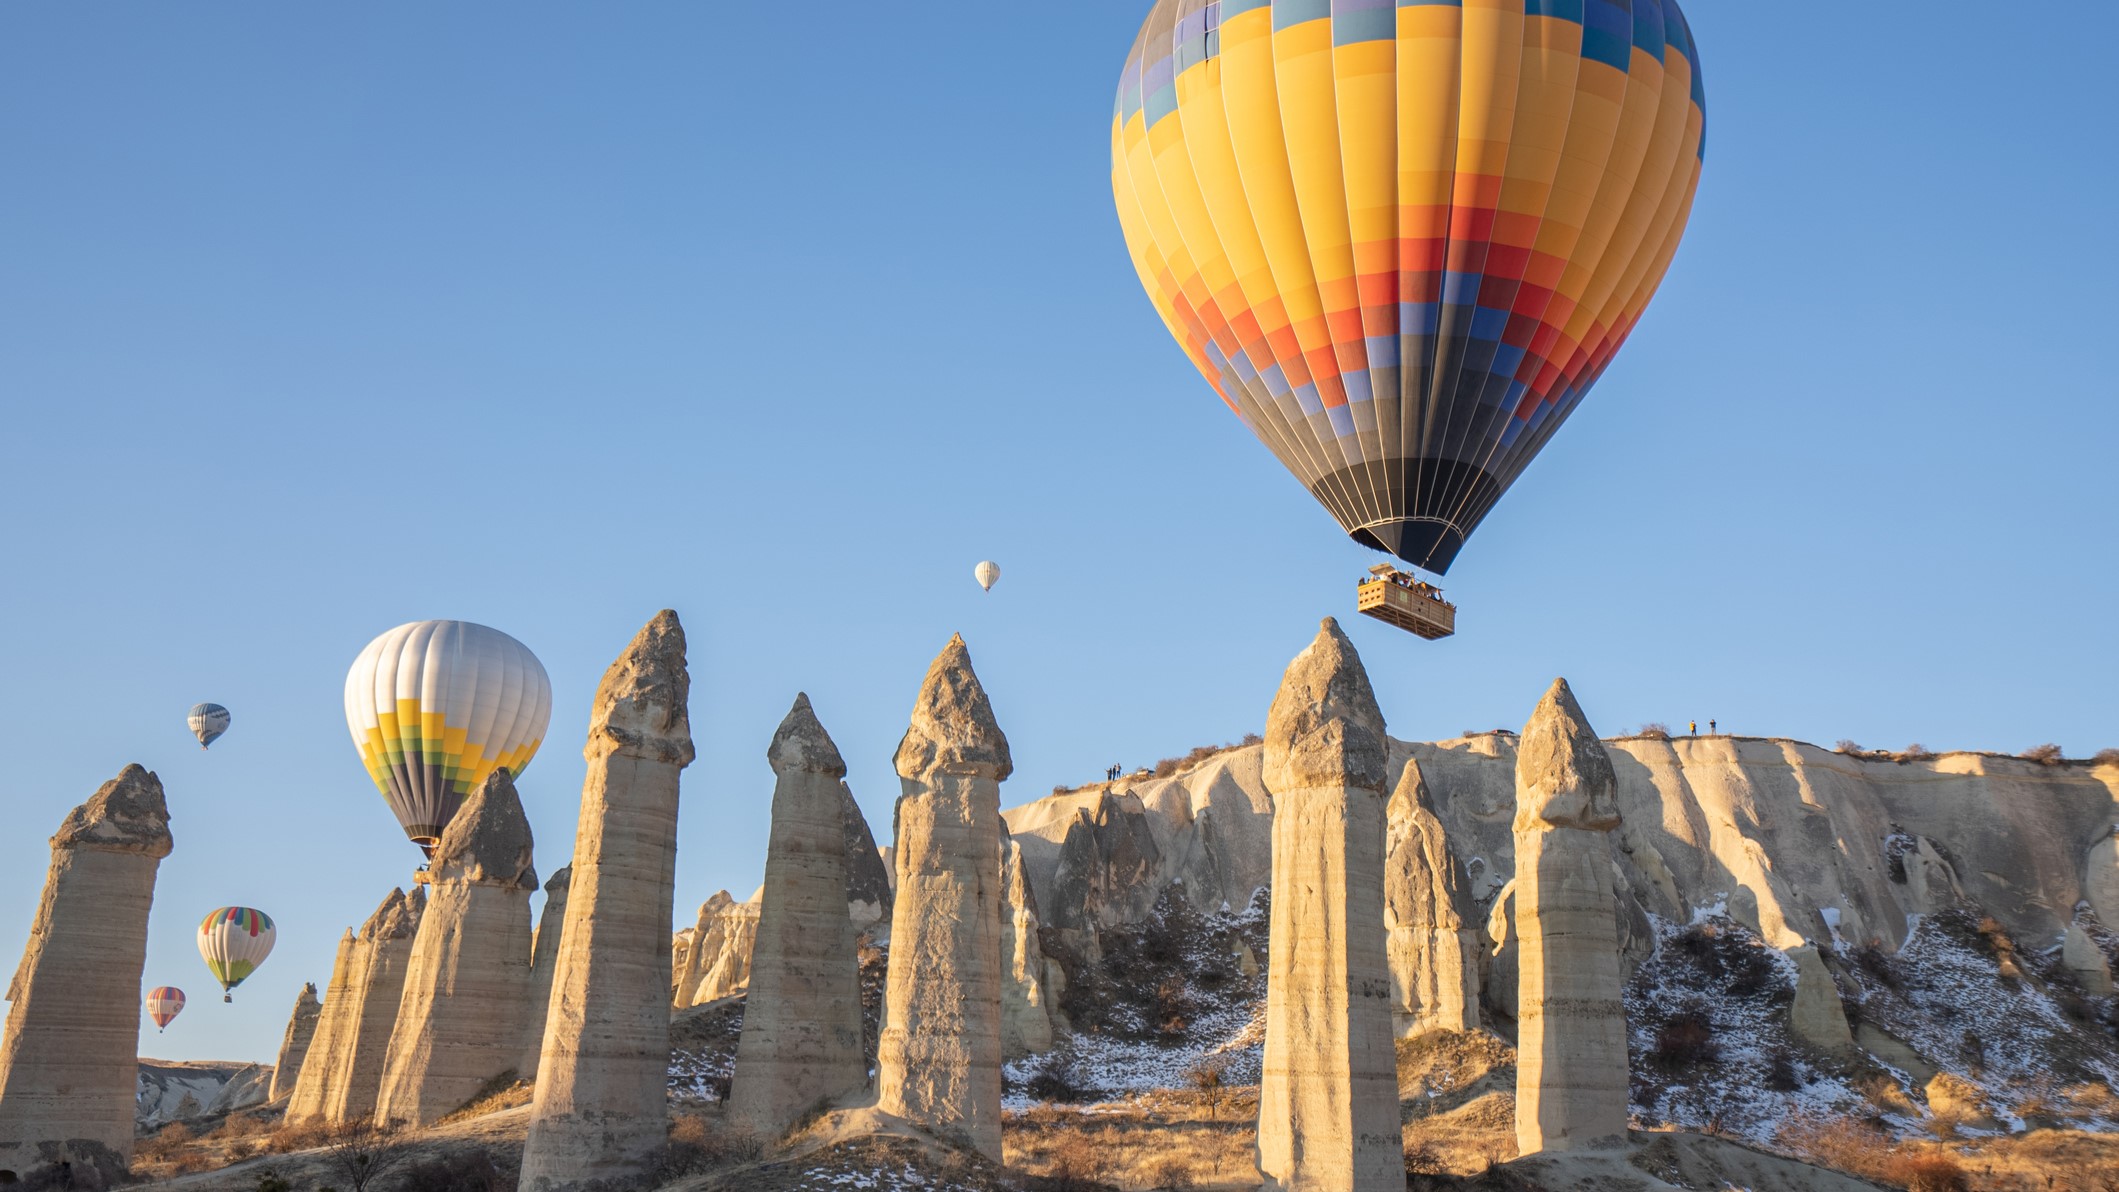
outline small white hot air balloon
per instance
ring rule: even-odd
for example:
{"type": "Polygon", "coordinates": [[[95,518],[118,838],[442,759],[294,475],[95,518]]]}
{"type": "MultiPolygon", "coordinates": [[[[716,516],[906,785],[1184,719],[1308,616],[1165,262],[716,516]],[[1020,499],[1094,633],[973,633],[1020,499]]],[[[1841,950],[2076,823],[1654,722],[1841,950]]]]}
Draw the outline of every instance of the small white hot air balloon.
{"type": "Polygon", "coordinates": [[[1000,567],[990,559],[977,564],[974,572],[975,578],[983,590],[990,591],[1000,576],[1000,567]]]}

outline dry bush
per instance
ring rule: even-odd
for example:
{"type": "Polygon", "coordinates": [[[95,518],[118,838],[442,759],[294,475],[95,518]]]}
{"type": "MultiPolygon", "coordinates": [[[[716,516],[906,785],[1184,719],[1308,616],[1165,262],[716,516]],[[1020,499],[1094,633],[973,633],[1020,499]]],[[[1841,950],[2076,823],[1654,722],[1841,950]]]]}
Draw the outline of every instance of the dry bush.
{"type": "Polygon", "coordinates": [[[1667,740],[1671,739],[1671,733],[1667,725],[1661,722],[1647,722],[1640,726],[1634,735],[1638,737],[1660,740],[1667,740]]]}
{"type": "Polygon", "coordinates": [[[1447,1174],[1448,1168],[1441,1155],[1431,1141],[1424,1139],[1407,1139],[1404,1144],[1404,1170],[1409,1177],[1437,1176],[1447,1174]]]}
{"type": "Polygon", "coordinates": [[[762,1141],[748,1132],[725,1126],[718,1128],[702,1114],[678,1114],[671,1119],[665,1152],[654,1173],[659,1184],[758,1160],[766,1149],[762,1141]]]}
{"type": "Polygon", "coordinates": [[[2023,751],[2019,756],[2024,759],[2047,765],[2057,765],[2065,759],[2061,747],[2056,744],[2048,742],[2023,751]]]}
{"type": "Polygon", "coordinates": [[[1886,1181],[1903,1186],[1909,1192],[1969,1192],[1971,1186],[1967,1174],[1962,1166],[1946,1154],[1930,1152],[1918,1154],[1893,1153],[1884,1158],[1879,1175],[1886,1181]]]}
{"type": "Polygon", "coordinates": [[[1159,1192],[1184,1192],[1194,1187],[1195,1183],[1190,1165],[1183,1160],[1173,1156],[1160,1159],[1150,1168],[1149,1177],[1151,1187],[1159,1192]]]}
{"type": "Polygon", "coordinates": [[[1073,1130],[1057,1136],[1044,1154],[1048,1186],[1056,1192],[1089,1192],[1099,1186],[1095,1178],[1097,1172],[1103,1168],[1106,1158],[1085,1132],[1073,1130]]]}
{"type": "Polygon", "coordinates": [[[1888,1155],[1890,1138],[1873,1124],[1845,1117],[1827,1118],[1804,1116],[1794,1118],[1783,1124],[1776,1135],[1776,1142],[1781,1148],[1813,1165],[1858,1175],[1876,1176],[1881,1174],[1879,1161],[1888,1155]]]}
{"type": "Polygon", "coordinates": [[[148,1162],[157,1163],[173,1160],[183,1152],[196,1138],[194,1131],[183,1122],[172,1122],[150,1137],[136,1144],[135,1153],[137,1157],[148,1162]]]}
{"type": "Polygon", "coordinates": [[[240,1113],[231,1113],[213,1130],[203,1137],[214,1140],[230,1140],[257,1139],[271,1133],[272,1127],[252,1115],[240,1113]]]}
{"type": "Polygon", "coordinates": [[[364,1121],[342,1127],[332,1134],[326,1148],[327,1162],[332,1172],[354,1192],[365,1192],[382,1187],[386,1176],[406,1165],[413,1154],[397,1124],[379,1125],[364,1121]]]}
{"type": "Polygon", "coordinates": [[[1195,747],[1184,756],[1160,759],[1152,768],[1152,775],[1156,778],[1168,778],[1190,770],[1207,760],[1222,753],[1262,743],[1263,738],[1258,733],[1247,733],[1238,742],[1214,746],[1195,747]]]}
{"type": "Polygon", "coordinates": [[[1078,1082],[1071,1060],[1061,1050],[1044,1054],[1037,1062],[1026,1085],[1026,1091],[1032,1096],[1043,1101],[1065,1104],[1077,1103],[1091,1098],[1092,1092],[1078,1082]]]}
{"type": "Polygon", "coordinates": [[[484,1150],[465,1150],[430,1158],[406,1167],[397,1182],[398,1186],[411,1192],[517,1192],[517,1178],[504,1171],[484,1150]]]}
{"type": "Polygon", "coordinates": [[[2119,765],[2119,748],[2105,748],[2097,752],[2093,758],[2094,763],[2101,766],[2108,765],[2119,765]]]}
{"type": "Polygon", "coordinates": [[[1896,761],[1902,763],[1934,760],[1938,755],[1921,744],[1915,743],[1907,746],[1905,750],[1894,756],[1896,761]]]}
{"type": "Polygon", "coordinates": [[[1187,1071],[1186,1080],[1208,1107],[1210,1120],[1218,1120],[1219,1109],[1227,1094],[1227,1071],[1228,1063],[1225,1057],[1213,1056],[1204,1059],[1187,1071]]]}
{"type": "Polygon", "coordinates": [[[1867,753],[1862,746],[1849,739],[1840,739],[1834,746],[1835,751],[1849,756],[1863,756],[1867,753]]]}
{"type": "Polygon", "coordinates": [[[268,1145],[276,1154],[313,1149],[327,1145],[332,1140],[333,1130],[319,1120],[311,1119],[298,1122],[283,1121],[272,1134],[268,1145]]]}
{"type": "Polygon", "coordinates": [[[1719,1048],[1713,1037],[1712,1023],[1703,1009],[1691,1008],[1680,1012],[1667,1021],[1658,1032],[1656,1041],[1648,1056],[1649,1061],[1668,1072],[1681,1072],[1691,1070],[1720,1058],[1719,1048]]]}

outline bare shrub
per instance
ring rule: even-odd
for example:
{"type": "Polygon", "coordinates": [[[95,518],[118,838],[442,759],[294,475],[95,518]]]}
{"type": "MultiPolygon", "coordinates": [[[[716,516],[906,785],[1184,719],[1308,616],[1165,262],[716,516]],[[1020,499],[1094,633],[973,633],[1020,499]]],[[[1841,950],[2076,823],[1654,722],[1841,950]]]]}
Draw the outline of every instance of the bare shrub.
{"type": "Polygon", "coordinates": [[[1180,1158],[1173,1156],[1158,1160],[1149,1171],[1150,1187],[1160,1192],[1186,1192],[1194,1187],[1195,1183],[1190,1165],[1180,1158]]]}
{"type": "Polygon", "coordinates": [[[1046,1054],[1037,1061],[1025,1090],[1032,1096],[1044,1101],[1067,1104],[1087,1100],[1091,1093],[1077,1081],[1071,1060],[1063,1052],[1055,1051],[1046,1054]]]}
{"type": "Polygon", "coordinates": [[[1851,756],[1861,756],[1866,752],[1861,745],[1849,739],[1841,739],[1835,744],[1834,751],[1851,756]]]}
{"type": "Polygon", "coordinates": [[[1203,1059],[1186,1072],[1186,1081],[1206,1104],[1209,1110],[1210,1120],[1218,1120],[1218,1109],[1227,1096],[1227,1060],[1223,1057],[1216,1056],[1203,1059]]]}
{"type": "Polygon", "coordinates": [[[2064,760],[2062,748],[2056,744],[2048,742],[2023,751],[2019,757],[2046,765],[2057,765],[2064,760]]]}
{"type": "Polygon", "coordinates": [[[1096,1175],[1104,1167],[1105,1157],[1086,1134],[1077,1129],[1057,1136],[1045,1156],[1047,1187],[1055,1192],[1091,1192],[1099,1187],[1096,1175]]]}
{"type": "Polygon", "coordinates": [[[406,1167],[396,1183],[405,1192],[516,1192],[517,1181],[497,1165],[489,1154],[482,1150],[465,1150],[427,1159],[406,1167]]]}
{"type": "Polygon", "coordinates": [[[1181,757],[1170,757],[1159,760],[1152,768],[1152,775],[1157,778],[1168,778],[1195,768],[1203,762],[1222,753],[1245,747],[1262,743],[1263,738],[1257,733],[1247,733],[1238,742],[1214,746],[1202,746],[1193,749],[1181,757]]]}
{"type": "Polygon", "coordinates": [[[1902,764],[1910,762],[1927,761],[1934,760],[1938,755],[1921,744],[1915,743],[1907,746],[1905,750],[1898,754],[1895,759],[1902,764]]]}
{"type": "Polygon", "coordinates": [[[1678,1072],[1692,1069],[1720,1058],[1719,1046],[1714,1040],[1711,1020],[1702,1008],[1694,1007],[1680,1012],[1667,1021],[1658,1032],[1656,1041],[1648,1056],[1650,1061],[1667,1071],[1678,1072]]]}
{"type": "Polygon", "coordinates": [[[1430,1140],[1407,1140],[1404,1146],[1404,1165],[1406,1174],[1410,1177],[1437,1176],[1447,1174],[1448,1168],[1441,1155],[1430,1140]]]}
{"type": "Polygon", "coordinates": [[[671,1119],[665,1152],[654,1173],[658,1184],[682,1179],[757,1160],[765,1151],[764,1142],[749,1132],[724,1126],[718,1129],[701,1114],[678,1114],[671,1119]]]}
{"type": "Polygon", "coordinates": [[[365,1121],[347,1125],[334,1132],[326,1148],[327,1161],[332,1171],[346,1182],[352,1192],[367,1192],[371,1188],[379,1188],[384,1177],[406,1164],[412,1153],[396,1123],[380,1125],[365,1121]]]}
{"type": "Polygon", "coordinates": [[[281,1153],[313,1149],[327,1145],[332,1139],[333,1130],[315,1118],[303,1121],[292,1122],[283,1121],[272,1134],[269,1145],[274,1152],[281,1153]]]}
{"type": "Polygon", "coordinates": [[[135,1146],[136,1157],[149,1162],[162,1162],[174,1159],[193,1142],[196,1136],[193,1130],[183,1122],[172,1122],[153,1135],[135,1146]]]}
{"type": "Polygon", "coordinates": [[[277,1172],[269,1168],[258,1173],[253,1192],[294,1192],[294,1185],[288,1180],[277,1172]]]}
{"type": "Polygon", "coordinates": [[[1879,1175],[1890,1182],[1902,1185],[1910,1192],[1969,1192],[1971,1186],[1964,1168],[1947,1154],[1930,1152],[1914,1155],[1900,1153],[1888,1156],[1879,1175]]]}
{"type": "Polygon", "coordinates": [[[2110,765],[2119,765],[2119,748],[2106,748],[2098,751],[2093,758],[2094,763],[2101,766],[2110,765]]]}
{"type": "Polygon", "coordinates": [[[1845,1117],[1827,1118],[1804,1116],[1791,1119],[1780,1127],[1775,1140],[1780,1147],[1814,1165],[1859,1175],[1880,1173],[1878,1160],[1888,1152],[1889,1137],[1872,1124],[1845,1117]]]}
{"type": "Polygon", "coordinates": [[[1667,740],[1671,739],[1671,733],[1667,725],[1661,722],[1647,722],[1640,726],[1635,735],[1639,737],[1660,740],[1667,740]]]}

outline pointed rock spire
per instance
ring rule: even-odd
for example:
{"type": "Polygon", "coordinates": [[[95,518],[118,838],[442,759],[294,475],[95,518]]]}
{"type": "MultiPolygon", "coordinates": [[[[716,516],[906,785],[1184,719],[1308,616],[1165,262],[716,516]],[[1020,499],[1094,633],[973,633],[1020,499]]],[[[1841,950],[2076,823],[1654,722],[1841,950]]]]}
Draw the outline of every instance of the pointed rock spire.
{"type": "Polygon", "coordinates": [[[1608,753],[1587,720],[1564,678],[1556,679],[1523,729],[1517,756],[1518,798],[1515,830],[1521,832],[1535,826],[1531,819],[1552,826],[1609,832],[1620,820],[1616,799],[1616,779],[1608,753]]]}
{"type": "Polygon", "coordinates": [[[797,772],[823,774],[833,778],[843,778],[848,769],[834,743],[815,715],[806,693],[798,693],[791,709],[777,730],[768,749],[768,761],[775,775],[785,775],[797,772]]]}
{"type": "Polygon", "coordinates": [[[515,886],[534,891],[537,881],[533,865],[533,836],[518,794],[506,767],[497,768],[468,799],[444,831],[429,868],[436,882],[457,881],[515,886]]]}
{"type": "Polygon", "coordinates": [[[967,646],[960,634],[954,636],[928,669],[908,727],[895,755],[896,772],[908,779],[935,773],[975,776],[1001,781],[1013,774],[1008,741],[996,721],[989,700],[974,671],[967,646]]]}
{"type": "Polygon", "coordinates": [[[1323,619],[1318,636],[1289,664],[1268,716],[1264,761],[1267,786],[1276,790],[1345,785],[1381,792],[1389,784],[1385,723],[1356,649],[1333,617],[1323,619]]]}
{"type": "Polygon", "coordinates": [[[605,673],[595,697],[585,756],[592,761],[629,746],[658,761],[684,766],[692,761],[696,752],[689,732],[688,711],[689,681],[685,635],[676,613],[666,608],[655,615],[605,673]]]}

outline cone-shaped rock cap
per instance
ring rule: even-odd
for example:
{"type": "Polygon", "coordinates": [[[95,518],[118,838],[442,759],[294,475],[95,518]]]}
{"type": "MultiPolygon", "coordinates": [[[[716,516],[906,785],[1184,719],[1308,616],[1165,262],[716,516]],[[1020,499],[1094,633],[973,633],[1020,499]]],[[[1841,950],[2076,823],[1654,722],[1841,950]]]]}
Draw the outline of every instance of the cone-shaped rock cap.
{"type": "Polygon", "coordinates": [[[1418,810],[1433,811],[1432,796],[1417,759],[1408,759],[1399,781],[1392,795],[1389,805],[1389,818],[1394,824],[1403,818],[1408,818],[1418,810]]]}
{"type": "Polygon", "coordinates": [[[645,626],[605,674],[596,693],[585,756],[592,762],[624,748],[663,762],[688,765],[696,755],[688,724],[689,677],[686,662],[686,639],[676,613],[665,608],[645,626]]]}
{"type": "Polygon", "coordinates": [[[359,938],[365,942],[374,940],[394,918],[401,918],[405,912],[406,895],[402,888],[393,889],[359,930],[359,938]]]}
{"type": "Polygon", "coordinates": [[[847,772],[846,764],[831,738],[816,717],[806,693],[798,693],[791,709],[775,733],[768,751],[768,760],[776,776],[794,772],[823,774],[833,778],[843,778],[847,772]]]}
{"type": "Polygon", "coordinates": [[[533,837],[518,794],[506,767],[497,768],[463,805],[443,833],[430,865],[435,880],[511,886],[535,890],[537,881],[533,865],[533,837]]]}
{"type": "Polygon", "coordinates": [[[1556,679],[1523,730],[1517,756],[1517,814],[1513,830],[1520,832],[1559,826],[1606,832],[1620,823],[1615,791],[1615,774],[1607,753],[1564,679],[1556,679]]]}
{"type": "Polygon", "coordinates": [[[415,934],[427,903],[424,889],[416,887],[412,894],[403,896],[393,903],[387,903],[379,915],[379,921],[373,921],[373,929],[364,933],[371,943],[408,939],[415,934]]]}
{"type": "Polygon", "coordinates": [[[298,996],[296,1007],[297,1014],[315,1010],[321,1007],[317,989],[314,983],[305,983],[304,988],[298,996]]]}
{"type": "Polygon", "coordinates": [[[896,770],[902,778],[913,779],[934,773],[973,776],[1004,781],[1013,771],[1008,741],[996,722],[989,701],[973,669],[966,643],[956,634],[929,667],[909,725],[895,755],[896,770]]]}
{"type": "Polygon", "coordinates": [[[1268,716],[1264,750],[1265,781],[1269,790],[1283,791],[1314,787],[1346,786],[1382,792],[1389,785],[1385,723],[1356,650],[1333,618],[1324,618],[1318,636],[1289,664],[1268,716]]]}
{"type": "Polygon", "coordinates": [[[544,889],[548,898],[555,897],[563,899],[569,890],[571,882],[571,863],[557,870],[546,883],[544,889]]]}
{"type": "Polygon", "coordinates": [[[157,776],[137,764],[130,764],[69,814],[50,842],[52,846],[138,853],[158,858],[170,855],[173,845],[164,790],[157,776]]]}

